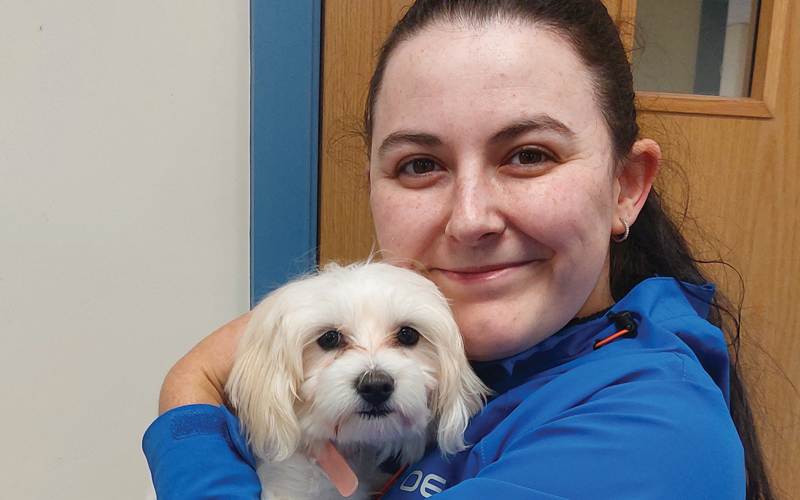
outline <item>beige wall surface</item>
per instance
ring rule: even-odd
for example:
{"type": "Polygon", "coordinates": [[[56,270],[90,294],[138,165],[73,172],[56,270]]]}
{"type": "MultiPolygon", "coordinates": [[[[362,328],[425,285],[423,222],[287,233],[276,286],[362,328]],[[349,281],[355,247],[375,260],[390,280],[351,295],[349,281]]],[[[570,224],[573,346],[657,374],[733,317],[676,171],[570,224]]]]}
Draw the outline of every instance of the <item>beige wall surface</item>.
{"type": "Polygon", "coordinates": [[[169,367],[204,335],[249,308],[249,1],[147,0],[134,2],[29,0],[0,0],[0,402],[0,498],[77,500],[142,499],[150,480],[140,446],[142,433],[156,414],[159,385],[169,367]]]}

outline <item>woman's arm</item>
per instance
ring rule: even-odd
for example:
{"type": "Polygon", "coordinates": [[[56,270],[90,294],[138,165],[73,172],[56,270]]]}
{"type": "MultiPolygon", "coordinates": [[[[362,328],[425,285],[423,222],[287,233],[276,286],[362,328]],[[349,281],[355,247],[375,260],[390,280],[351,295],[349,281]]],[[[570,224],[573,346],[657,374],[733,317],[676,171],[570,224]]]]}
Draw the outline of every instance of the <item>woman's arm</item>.
{"type": "Polygon", "coordinates": [[[238,345],[249,320],[250,312],[223,326],[200,342],[180,360],[174,366],[168,373],[162,386],[159,401],[159,415],[175,408],[192,404],[206,404],[220,406],[224,403],[224,388],[231,370],[238,345]]]}
{"type": "Polygon", "coordinates": [[[224,408],[224,387],[231,370],[235,353],[249,319],[249,313],[217,330],[198,344],[171,369],[162,386],[159,404],[160,417],[148,428],[143,440],[143,449],[149,465],[157,497],[174,500],[204,500],[210,498],[225,500],[257,500],[260,496],[261,485],[255,471],[254,458],[246,443],[238,419],[224,408]]]}

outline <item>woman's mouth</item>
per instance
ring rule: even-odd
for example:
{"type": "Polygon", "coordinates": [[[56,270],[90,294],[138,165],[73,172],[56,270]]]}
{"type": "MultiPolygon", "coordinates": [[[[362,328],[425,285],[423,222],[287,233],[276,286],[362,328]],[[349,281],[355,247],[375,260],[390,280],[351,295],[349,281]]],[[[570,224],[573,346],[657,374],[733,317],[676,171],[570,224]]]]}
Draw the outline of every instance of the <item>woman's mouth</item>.
{"type": "Polygon", "coordinates": [[[438,271],[450,280],[461,283],[467,284],[471,284],[494,281],[511,273],[517,269],[532,263],[534,260],[513,262],[480,266],[451,268],[450,269],[440,268],[433,268],[432,271],[438,271]]]}

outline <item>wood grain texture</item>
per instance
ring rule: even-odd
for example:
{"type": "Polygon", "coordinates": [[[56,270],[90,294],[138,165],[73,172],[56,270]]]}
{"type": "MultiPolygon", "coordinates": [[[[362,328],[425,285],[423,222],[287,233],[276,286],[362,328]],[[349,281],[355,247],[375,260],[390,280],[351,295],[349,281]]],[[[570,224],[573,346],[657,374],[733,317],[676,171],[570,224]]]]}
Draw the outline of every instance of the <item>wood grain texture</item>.
{"type": "Polygon", "coordinates": [[[623,44],[631,56],[633,47],[635,42],[635,27],[637,0],[617,0],[613,2],[607,1],[603,2],[606,6],[611,16],[616,20],[620,33],[620,38],[623,44]]]}
{"type": "Polygon", "coordinates": [[[622,5],[627,4],[633,1],[635,7],[635,0],[602,0],[602,2],[606,7],[610,15],[615,19],[620,19],[620,9],[624,6],[622,5]]]}
{"type": "MultiPolygon", "coordinates": [[[[710,259],[721,257],[730,262],[744,277],[745,287],[743,323],[744,333],[742,361],[750,381],[765,448],[776,482],[787,498],[800,498],[800,401],[796,387],[800,389],[800,259],[796,253],[800,247],[800,93],[797,88],[800,75],[800,5],[793,3],[783,12],[786,29],[781,33],[784,59],[771,61],[775,84],[771,119],[672,115],[653,112],[642,114],[643,135],[656,138],[662,145],[667,159],[683,166],[691,189],[690,211],[700,228],[718,239],[713,249],[707,242],[698,242],[697,246],[703,256],[710,259]]],[[[728,288],[732,297],[739,298],[737,277],[719,266],[709,266],[709,270],[728,288]]],[[[672,184],[673,195],[682,198],[675,188],[680,184],[672,184]]],[[[663,173],[670,177],[669,160],[663,173]]],[[[697,240],[697,232],[689,232],[697,240]]]]}
{"type": "MultiPolygon", "coordinates": [[[[765,447],[777,485],[785,492],[784,498],[800,498],[800,399],[791,384],[800,388],[800,259],[795,252],[800,250],[800,93],[796,85],[800,78],[800,4],[784,0],[762,0],[776,5],[770,24],[783,49],[777,56],[771,52],[763,69],[766,79],[774,78],[773,90],[762,90],[772,117],[748,118],[733,116],[682,115],[653,111],[641,114],[643,134],[661,141],[667,159],[682,166],[691,189],[689,209],[699,228],[717,239],[713,246],[703,242],[694,226],[686,224],[687,233],[704,258],[721,257],[731,262],[743,275],[746,286],[744,318],[745,334],[742,362],[748,370],[765,447]],[[782,30],[775,33],[776,21],[782,30]]],[[[320,253],[322,263],[332,260],[350,261],[365,258],[375,246],[364,173],[368,159],[358,134],[367,87],[379,45],[410,0],[326,0],[320,207],[320,253]]],[[[668,161],[662,175],[667,193],[680,204],[684,197],[683,185],[668,161]]],[[[716,265],[708,268],[734,298],[738,297],[738,278],[716,265]]],[[[607,0],[610,13],[618,17],[624,0],[607,0]]]]}
{"type": "Polygon", "coordinates": [[[671,113],[760,118],[772,118],[772,113],[768,105],[762,100],[747,98],[735,98],[725,97],[640,91],[636,93],[637,99],[637,108],[643,111],[653,111],[671,113]]]}
{"type": "Polygon", "coordinates": [[[786,31],[787,27],[789,0],[761,0],[760,16],[755,51],[751,97],[764,101],[770,110],[774,109],[778,97],[780,76],[782,71],[781,62],[784,56],[786,31]]]}
{"type": "Polygon", "coordinates": [[[364,108],[369,83],[380,46],[403,11],[410,4],[410,0],[326,0],[325,12],[323,91],[322,140],[320,182],[320,263],[332,261],[350,261],[364,259],[377,247],[369,208],[366,172],[368,159],[361,135],[364,108]]]}

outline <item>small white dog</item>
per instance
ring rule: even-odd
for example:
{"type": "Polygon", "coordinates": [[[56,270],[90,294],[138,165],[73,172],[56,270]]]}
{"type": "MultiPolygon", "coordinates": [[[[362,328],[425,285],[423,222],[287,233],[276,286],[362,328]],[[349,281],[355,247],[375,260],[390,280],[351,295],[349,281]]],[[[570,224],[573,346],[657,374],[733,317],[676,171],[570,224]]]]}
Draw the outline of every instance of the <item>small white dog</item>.
{"type": "Polygon", "coordinates": [[[471,416],[480,409],[487,390],[468,365],[460,334],[445,299],[433,283],[412,271],[383,263],[371,262],[346,266],[329,265],[319,274],[292,282],[271,293],[254,309],[226,389],[252,446],[263,488],[262,499],[333,499],[355,492],[355,498],[366,499],[389,478],[378,466],[393,458],[403,465],[420,459],[428,443],[435,439],[442,453],[451,454],[465,449],[463,434],[471,416]],[[354,477],[340,457],[344,457],[359,480],[354,477]]]}

